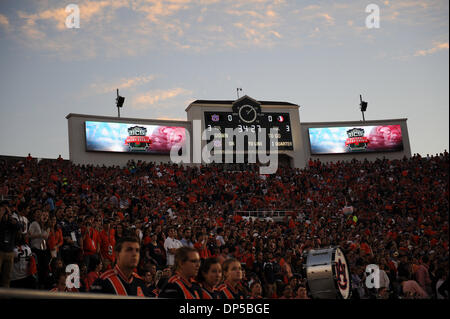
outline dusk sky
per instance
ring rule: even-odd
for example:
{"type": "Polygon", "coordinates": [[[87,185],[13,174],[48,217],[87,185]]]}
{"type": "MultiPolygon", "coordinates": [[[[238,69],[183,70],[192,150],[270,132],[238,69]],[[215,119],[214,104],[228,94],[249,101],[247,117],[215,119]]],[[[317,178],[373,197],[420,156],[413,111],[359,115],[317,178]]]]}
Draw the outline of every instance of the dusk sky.
{"type": "Polygon", "coordinates": [[[34,157],[55,158],[60,154],[65,158],[69,158],[67,114],[74,113],[109,116],[118,116],[115,105],[116,87],[126,99],[120,116],[133,118],[186,120],[186,107],[196,99],[221,100],[236,100],[236,87],[243,87],[242,93],[258,100],[291,102],[300,105],[300,120],[304,122],[341,121],[362,120],[358,96],[369,102],[365,120],[407,118],[412,153],[435,154],[449,149],[449,0],[321,1],[267,0],[224,1],[212,0],[118,0],[105,1],[0,0],[0,155],[26,156],[30,152],[34,157]],[[68,4],[77,4],[80,10],[80,28],[67,28],[66,19],[72,12],[65,12],[68,4]],[[379,28],[367,28],[366,18],[373,13],[365,11],[371,3],[379,7],[379,28]]]}

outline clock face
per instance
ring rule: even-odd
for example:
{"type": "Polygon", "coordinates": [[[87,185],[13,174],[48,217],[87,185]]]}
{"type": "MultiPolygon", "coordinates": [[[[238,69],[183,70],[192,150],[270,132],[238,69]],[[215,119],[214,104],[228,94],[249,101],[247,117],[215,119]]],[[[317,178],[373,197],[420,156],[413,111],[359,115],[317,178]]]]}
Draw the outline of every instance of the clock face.
{"type": "Polygon", "coordinates": [[[238,113],[239,115],[240,120],[246,123],[251,123],[255,121],[257,117],[257,112],[255,108],[253,106],[249,105],[244,105],[241,107],[240,108],[238,113]]]}

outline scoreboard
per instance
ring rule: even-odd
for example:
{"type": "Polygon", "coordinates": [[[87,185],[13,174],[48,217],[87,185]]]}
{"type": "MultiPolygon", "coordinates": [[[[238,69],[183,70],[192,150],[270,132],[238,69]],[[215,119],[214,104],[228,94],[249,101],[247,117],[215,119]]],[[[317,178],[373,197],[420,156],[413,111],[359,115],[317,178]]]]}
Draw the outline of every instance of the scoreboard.
{"type": "MultiPolygon", "coordinates": [[[[213,128],[220,130],[221,144],[214,147],[225,150],[225,143],[228,143],[228,147],[236,152],[236,136],[233,137],[233,141],[227,139],[227,134],[226,129],[232,129],[236,135],[242,134],[249,137],[244,137],[244,150],[246,151],[250,148],[262,145],[262,142],[258,138],[265,128],[266,146],[268,150],[270,142],[273,147],[275,143],[279,150],[293,150],[292,130],[289,113],[273,112],[259,112],[249,105],[244,105],[236,112],[204,112],[205,122],[205,130],[212,132],[213,128]],[[270,129],[274,130],[273,134],[270,129]]],[[[213,141],[214,137],[211,137],[209,141],[213,141]]]]}

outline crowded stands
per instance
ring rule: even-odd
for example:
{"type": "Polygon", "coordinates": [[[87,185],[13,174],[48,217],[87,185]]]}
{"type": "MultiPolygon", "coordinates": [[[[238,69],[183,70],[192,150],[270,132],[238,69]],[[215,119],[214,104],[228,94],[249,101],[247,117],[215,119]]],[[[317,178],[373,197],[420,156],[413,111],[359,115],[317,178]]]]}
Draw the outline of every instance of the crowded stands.
{"type": "MultiPolygon", "coordinates": [[[[446,152],[423,158],[417,154],[408,159],[325,163],[312,159],[306,169],[279,168],[276,174],[260,176],[257,164],[214,164],[199,166],[183,166],[130,161],[126,167],[106,167],[73,164],[60,158],[56,160],[38,160],[33,158],[0,160],[0,254],[1,286],[44,290],[89,292],[96,281],[116,266],[115,244],[127,236],[136,236],[140,244],[140,257],[136,272],[145,283],[144,295],[157,297],[173,276],[177,249],[187,247],[195,249],[202,263],[211,258],[208,265],[223,264],[232,258],[241,277],[234,277],[227,262],[222,274],[233,278],[233,294],[245,298],[308,299],[305,272],[305,254],[309,249],[336,246],[341,247],[349,263],[353,299],[407,299],[411,298],[448,299],[449,239],[449,156],[446,152]],[[286,216],[280,222],[243,218],[242,211],[284,211],[286,216]],[[381,273],[380,287],[370,289],[365,285],[366,265],[377,264],[381,273]],[[77,264],[80,270],[80,288],[65,288],[66,265],[77,264]]],[[[223,279],[211,279],[218,291],[217,296],[225,295],[223,279]]]]}

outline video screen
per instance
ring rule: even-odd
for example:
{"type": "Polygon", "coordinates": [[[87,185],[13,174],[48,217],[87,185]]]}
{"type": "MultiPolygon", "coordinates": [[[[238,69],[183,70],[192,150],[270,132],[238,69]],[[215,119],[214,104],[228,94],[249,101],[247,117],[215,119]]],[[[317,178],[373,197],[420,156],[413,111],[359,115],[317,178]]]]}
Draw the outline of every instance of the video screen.
{"type": "Polygon", "coordinates": [[[311,154],[332,154],[355,153],[378,152],[384,152],[403,151],[403,145],[402,134],[400,125],[383,125],[379,126],[362,126],[340,127],[314,128],[309,128],[309,136],[311,148],[311,154]]]}
{"type": "Polygon", "coordinates": [[[184,127],[179,127],[150,125],[122,123],[85,121],[86,145],[86,151],[118,152],[151,154],[169,154],[172,147],[176,145],[182,146],[186,141],[186,132],[184,127]]]}

